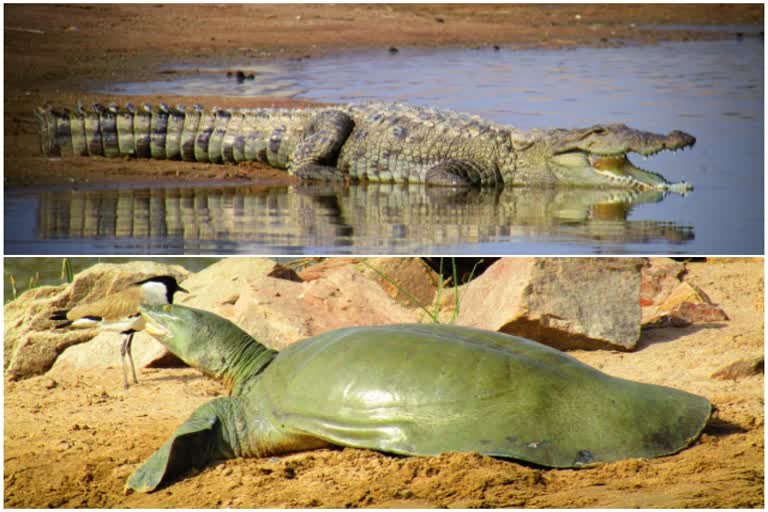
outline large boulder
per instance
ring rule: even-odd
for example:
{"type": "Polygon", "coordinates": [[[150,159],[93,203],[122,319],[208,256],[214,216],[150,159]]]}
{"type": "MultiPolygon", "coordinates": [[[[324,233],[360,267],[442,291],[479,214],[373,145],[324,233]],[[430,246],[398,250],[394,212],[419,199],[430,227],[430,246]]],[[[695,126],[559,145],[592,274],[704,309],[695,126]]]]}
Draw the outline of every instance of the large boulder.
{"type": "MultiPolygon", "coordinates": [[[[44,286],[30,290],[4,306],[4,356],[6,377],[13,380],[41,374],[50,369],[57,357],[68,347],[89,341],[99,333],[96,329],[55,329],[50,317],[55,310],[68,309],[80,303],[93,302],[108,294],[119,291],[136,282],[155,275],[171,275],[183,282],[189,272],[179,265],[167,265],[151,261],[135,261],[122,264],[101,263],[77,274],[72,283],[59,286],[44,286]]],[[[119,355],[119,333],[116,339],[115,349],[119,355]]]]}
{"type": "Polygon", "coordinates": [[[189,294],[177,297],[176,302],[191,307],[208,310],[226,317],[231,315],[233,306],[239,298],[241,292],[247,282],[264,278],[276,268],[275,260],[263,257],[234,257],[223,259],[190,276],[184,281],[183,286],[188,290],[189,294]]]}
{"type": "Polygon", "coordinates": [[[498,261],[468,285],[460,303],[459,324],[518,335],[561,349],[588,349],[607,348],[630,350],[635,347],[640,335],[640,269],[645,260],[638,258],[506,258],[498,261]]]}

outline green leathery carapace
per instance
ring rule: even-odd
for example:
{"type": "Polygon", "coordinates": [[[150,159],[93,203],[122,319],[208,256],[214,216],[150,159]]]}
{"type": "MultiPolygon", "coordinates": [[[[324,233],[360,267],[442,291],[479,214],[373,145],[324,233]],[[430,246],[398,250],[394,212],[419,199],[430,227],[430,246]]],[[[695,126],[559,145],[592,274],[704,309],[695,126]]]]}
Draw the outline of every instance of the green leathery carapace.
{"type": "Polygon", "coordinates": [[[555,468],[574,468],[630,458],[654,457],[676,453],[695,441],[711,416],[709,400],[683,391],[611,377],[559,351],[529,340],[500,333],[451,325],[419,324],[345,328],[315,336],[276,352],[262,345],[229,321],[212,313],[176,305],[142,307],[147,331],[188,364],[229,385],[232,396],[217,398],[198,408],[170,439],[130,476],[126,487],[146,493],[168,482],[192,466],[198,467],[215,459],[242,456],[263,456],[335,445],[358,447],[405,455],[431,455],[446,452],[475,452],[555,468]]]}

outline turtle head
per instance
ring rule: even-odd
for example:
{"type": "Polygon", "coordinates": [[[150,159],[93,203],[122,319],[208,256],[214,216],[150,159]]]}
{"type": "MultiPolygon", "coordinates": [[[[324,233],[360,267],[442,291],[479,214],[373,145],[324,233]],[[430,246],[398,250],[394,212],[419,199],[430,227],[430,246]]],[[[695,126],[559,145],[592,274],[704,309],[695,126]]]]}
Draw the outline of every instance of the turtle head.
{"type": "Polygon", "coordinates": [[[151,335],[187,364],[218,380],[224,381],[226,385],[233,387],[265,366],[274,356],[275,352],[266,348],[233,323],[226,319],[210,312],[174,304],[156,306],[146,305],[140,306],[140,312],[145,321],[145,331],[151,335]]]}

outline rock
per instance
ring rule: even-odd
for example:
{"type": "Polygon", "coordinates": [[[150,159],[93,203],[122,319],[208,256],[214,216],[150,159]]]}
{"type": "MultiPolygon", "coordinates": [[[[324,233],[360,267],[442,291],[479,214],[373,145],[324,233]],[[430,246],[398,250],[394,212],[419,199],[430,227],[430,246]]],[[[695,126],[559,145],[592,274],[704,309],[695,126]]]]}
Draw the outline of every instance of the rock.
{"type": "Polygon", "coordinates": [[[506,258],[497,262],[476,279],[469,284],[461,301],[457,324],[498,331],[521,336],[561,349],[584,349],[607,348],[630,350],[634,348],[640,335],[640,309],[638,299],[640,284],[640,268],[645,261],[638,258],[506,258]]]}
{"type": "Polygon", "coordinates": [[[685,265],[669,258],[649,258],[643,266],[641,270],[640,299],[640,303],[641,307],[661,304],[680,283],[683,275],[686,271],[685,265]]]}
{"type": "Polygon", "coordinates": [[[365,258],[340,257],[336,257],[332,258],[328,258],[305,268],[298,273],[299,277],[304,281],[311,281],[322,278],[331,270],[357,264],[365,258]]]}
{"type": "Polygon", "coordinates": [[[722,380],[736,380],[764,373],[764,355],[760,355],[752,358],[737,361],[719,370],[710,376],[712,378],[722,380]]]}
{"type": "Polygon", "coordinates": [[[241,292],[249,280],[262,279],[275,269],[276,263],[268,258],[253,257],[223,259],[192,275],[182,284],[190,293],[177,295],[176,302],[183,305],[211,311],[226,317],[231,316],[234,305],[238,300],[241,292]]]}
{"type": "Polygon", "coordinates": [[[358,267],[364,275],[376,281],[388,295],[406,307],[430,306],[434,300],[439,277],[421,258],[415,257],[400,258],[384,257],[365,259],[365,264],[360,263],[358,267]]]}
{"type": "Polygon", "coordinates": [[[54,329],[54,323],[49,318],[55,310],[70,308],[79,303],[93,302],[107,294],[116,292],[136,282],[155,275],[172,275],[182,282],[189,272],[179,265],[167,265],[151,261],[136,261],[122,264],[100,263],[78,274],[72,283],[59,286],[43,286],[28,291],[4,306],[4,355],[6,378],[13,380],[41,374],[50,369],[58,356],[68,347],[91,340],[99,332],[94,329],[54,329]]]}
{"type": "Polygon", "coordinates": [[[690,324],[697,323],[710,323],[715,322],[728,321],[729,318],[723,309],[719,305],[708,303],[700,303],[682,302],[679,306],[672,314],[685,321],[690,324]]]}
{"type": "MultiPolygon", "coordinates": [[[[77,369],[121,368],[120,348],[123,337],[120,333],[110,332],[101,332],[90,341],[69,347],[57,358],[48,374],[54,375],[59,372],[65,372],[77,369]]],[[[143,332],[135,333],[132,345],[132,352],[134,363],[137,369],[152,365],[155,361],[164,357],[167,352],[164,346],[149,335],[143,332]]],[[[126,359],[128,369],[130,364],[126,359]]]]}
{"type": "Polygon", "coordinates": [[[696,323],[727,321],[729,318],[722,308],[712,302],[706,293],[697,286],[687,282],[680,282],[659,305],[653,305],[643,308],[642,315],[642,323],[644,328],[673,326],[671,327],[684,327],[696,323]]]}
{"type": "Polygon", "coordinates": [[[291,268],[279,264],[275,264],[273,268],[267,275],[268,277],[272,277],[280,279],[285,279],[296,282],[301,282],[303,281],[296,271],[291,268]]]}
{"type": "Polygon", "coordinates": [[[315,265],[306,268],[299,273],[300,278],[307,282],[327,277],[331,274],[345,268],[351,268],[359,272],[365,277],[375,282],[391,297],[404,306],[411,308],[422,306],[429,306],[433,302],[437,288],[438,276],[420,257],[399,257],[355,258],[343,257],[341,258],[329,258],[315,265]],[[415,304],[409,295],[415,299],[415,304]]]}
{"type": "Polygon", "coordinates": [[[268,277],[252,280],[242,290],[230,319],[258,340],[277,350],[302,339],[341,327],[412,322],[417,321],[417,313],[398,304],[374,281],[366,277],[347,263],[314,279],[300,283],[268,277]]]}

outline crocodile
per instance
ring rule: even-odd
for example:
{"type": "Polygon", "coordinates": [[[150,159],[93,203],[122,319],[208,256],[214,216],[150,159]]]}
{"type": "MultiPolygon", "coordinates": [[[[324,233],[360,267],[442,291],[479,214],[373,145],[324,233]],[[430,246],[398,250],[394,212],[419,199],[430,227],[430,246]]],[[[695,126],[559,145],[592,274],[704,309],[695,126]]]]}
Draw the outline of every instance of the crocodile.
{"type": "Polygon", "coordinates": [[[646,157],[665,150],[675,151],[694,146],[695,138],[679,130],[663,135],[633,129],[621,124],[600,124],[581,129],[522,130],[486,121],[477,116],[407,104],[353,104],[301,109],[230,109],[142,104],[139,108],[130,103],[123,107],[111,102],[107,107],[97,103],[87,110],[80,103],[71,109],[46,105],[35,110],[41,129],[41,150],[48,156],[91,156],[148,158],[220,163],[261,162],[307,180],[336,181],[365,181],[387,183],[418,183],[447,186],[557,186],[615,188],[685,192],[693,188],[688,182],[668,182],[662,175],[634,166],[627,157],[630,152],[646,157]]]}

